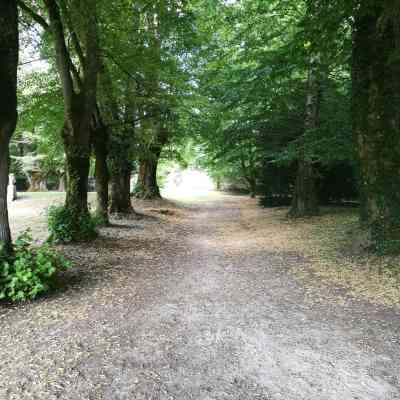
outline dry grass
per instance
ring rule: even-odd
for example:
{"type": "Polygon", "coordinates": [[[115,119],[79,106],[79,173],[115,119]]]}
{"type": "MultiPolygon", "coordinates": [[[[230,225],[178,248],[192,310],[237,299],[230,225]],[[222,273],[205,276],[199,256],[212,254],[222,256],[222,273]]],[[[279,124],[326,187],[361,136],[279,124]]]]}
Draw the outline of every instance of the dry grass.
{"type": "Polygon", "coordinates": [[[323,209],[321,216],[302,220],[291,220],[287,218],[287,208],[261,210],[263,217],[260,219],[260,211],[255,206],[243,209],[252,232],[257,232],[254,239],[250,236],[241,243],[245,246],[254,245],[261,245],[260,240],[270,249],[277,252],[296,252],[305,258],[306,262],[299,264],[293,271],[295,275],[308,290],[310,301],[318,301],[317,292],[334,297],[336,301],[344,301],[349,295],[357,299],[367,300],[375,304],[399,308],[400,304],[400,257],[379,257],[360,247],[363,233],[358,227],[357,211],[355,209],[339,208],[323,209]]]}

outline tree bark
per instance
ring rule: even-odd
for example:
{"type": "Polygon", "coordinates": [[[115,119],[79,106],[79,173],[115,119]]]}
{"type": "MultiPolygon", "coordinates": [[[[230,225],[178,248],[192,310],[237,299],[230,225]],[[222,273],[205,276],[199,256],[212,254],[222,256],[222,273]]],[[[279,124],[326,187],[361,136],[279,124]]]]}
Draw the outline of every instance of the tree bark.
{"type": "Polygon", "coordinates": [[[169,137],[169,133],[164,121],[161,119],[157,127],[158,131],[154,143],[149,150],[149,155],[140,161],[140,167],[135,192],[136,197],[147,200],[154,199],[160,199],[161,197],[159,186],[157,180],[157,173],[159,162],[163,148],[167,144],[169,137]]]}
{"type": "Polygon", "coordinates": [[[66,190],[66,177],[65,173],[61,174],[60,176],[58,190],[60,192],[65,192],[66,190]]]}
{"type": "Polygon", "coordinates": [[[9,224],[7,201],[8,176],[9,172],[9,144],[17,123],[17,74],[19,45],[18,40],[18,23],[17,4],[15,0],[2,0],[0,3],[0,243],[3,247],[3,252],[10,253],[12,250],[12,242],[9,224]]]}
{"type": "Polygon", "coordinates": [[[134,130],[123,131],[121,135],[116,132],[113,133],[110,138],[110,153],[109,157],[110,171],[110,213],[115,214],[130,214],[134,212],[131,201],[131,182],[130,184],[132,170],[131,153],[130,149],[131,143],[130,143],[134,134],[134,130]],[[129,138],[129,132],[133,136],[129,138]]]}
{"type": "Polygon", "coordinates": [[[313,161],[311,157],[306,154],[304,139],[304,135],[311,133],[317,129],[319,125],[320,93],[320,62],[319,57],[313,56],[310,60],[308,75],[305,126],[305,131],[300,144],[300,148],[297,166],[297,173],[292,203],[289,215],[294,218],[312,216],[318,214],[319,210],[316,182],[316,174],[314,170],[313,161]]]}
{"type": "Polygon", "coordinates": [[[107,128],[101,125],[94,133],[93,144],[96,161],[95,167],[96,187],[97,198],[96,209],[96,213],[106,225],[109,223],[108,215],[109,199],[109,172],[107,163],[108,151],[108,135],[107,128]]]}
{"type": "Polygon", "coordinates": [[[315,179],[315,172],[312,163],[305,160],[305,157],[301,157],[298,161],[297,168],[297,173],[291,209],[289,212],[289,216],[297,218],[317,215],[319,210],[315,179]]]}
{"type": "Polygon", "coordinates": [[[370,63],[369,58],[373,56],[372,48],[370,44],[370,39],[374,33],[376,22],[375,18],[370,15],[364,15],[362,19],[361,14],[356,20],[353,33],[352,76],[352,110],[353,132],[353,138],[355,145],[355,156],[358,161],[359,167],[359,187],[360,209],[360,219],[363,224],[368,225],[368,207],[366,186],[362,176],[364,174],[362,164],[362,155],[366,153],[361,149],[363,147],[363,137],[368,130],[369,91],[370,85],[370,63]]]}
{"type": "Polygon", "coordinates": [[[139,172],[135,191],[136,197],[147,200],[154,199],[160,199],[161,197],[160,191],[157,180],[157,172],[160,154],[162,152],[158,149],[153,149],[152,156],[146,159],[142,159],[140,162],[139,172]]]}
{"type": "Polygon", "coordinates": [[[391,3],[380,0],[372,6],[361,7],[356,16],[353,40],[353,128],[359,162],[360,176],[360,189],[362,201],[361,218],[370,228],[377,241],[391,242],[399,248],[400,243],[400,59],[398,55],[400,50],[400,23],[398,18],[399,10],[390,10],[386,8],[391,3]]]}
{"type": "Polygon", "coordinates": [[[132,168],[130,145],[135,131],[131,131],[123,131],[120,136],[116,131],[110,137],[110,152],[109,156],[110,174],[110,213],[117,214],[124,214],[135,213],[131,203],[131,187],[130,183],[132,168]],[[133,136],[129,138],[129,132],[133,136]]]}
{"type": "Polygon", "coordinates": [[[111,188],[110,209],[110,213],[119,214],[129,214],[134,212],[131,202],[130,187],[131,169],[127,167],[127,168],[114,171],[111,175],[111,188]]]}
{"type": "Polygon", "coordinates": [[[88,214],[88,206],[87,202],[88,196],[87,194],[88,190],[88,178],[90,162],[88,154],[77,154],[73,149],[71,150],[66,145],[67,182],[65,206],[72,211],[78,218],[80,214],[88,214]]]}
{"type": "Polygon", "coordinates": [[[9,154],[8,143],[3,147],[0,143],[0,210],[0,246],[4,246],[4,251],[8,253],[11,251],[12,247],[11,233],[10,230],[8,214],[7,197],[8,180],[9,164],[9,154]]]}

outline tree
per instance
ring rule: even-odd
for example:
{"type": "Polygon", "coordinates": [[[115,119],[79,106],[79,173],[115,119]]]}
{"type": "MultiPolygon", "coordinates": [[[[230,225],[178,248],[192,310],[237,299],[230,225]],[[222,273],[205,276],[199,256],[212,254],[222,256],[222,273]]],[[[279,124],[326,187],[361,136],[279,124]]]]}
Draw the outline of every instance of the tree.
{"type": "Polygon", "coordinates": [[[163,118],[159,118],[159,121],[154,128],[156,131],[156,136],[151,142],[148,148],[142,151],[139,162],[138,176],[135,191],[136,197],[147,200],[161,198],[160,189],[157,180],[157,171],[159,162],[163,148],[167,143],[169,134],[166,124],[163,118]]]}
{"type": "MultiPolygon", "coordinates": [[[[292,204],[288,214],[292,217],[301,217],[310,216],[318,214],[318,199],[316,183],[316,174],[313,157],[308,155],[304,146],[303,140],[300,140],[299,150],[297,160],[297,173],[294,190],[292,204]]],[[[319,126],[320,100],[321,91],[320,86],[320,60],[318,56],[311,56],[308,76],[306,100],[305,127],[305,131],[301,138],[311,132],[318,130],[319,126]]]]}
{"type": "MultiPolygon", "coordinates": [[[[71,35],[75,40],[75,44],[81,66],[82,76],[78,75],[68,50],[65,37],[64,27],[59,6],[55,0],[44,0],[48,14],[55,47],[57,66],[63,90],[64,106],[64,124],[62,134],[66,156],[67,170],[67,186],[65,206],[72,211],[76,219],[76,225],[79,230],[79,222],[82,214],[87,214],[88,210],[87,199],[87,183],[89,170],[90,148],[90,125],[96,103],[96,99],[98,64],[98,42],[97,35],[96,2],[88,0],[76,11],[81,12],[85,19],[82,25],[81,32],[77,32],[69,26],[71,35]],[[82,35],[86,54],[84,54],[79,40],[78,33],[82,35]]],[[[61,2],[64,6],[64,12],[69,13],[65,3],[61,2]]]]}
{"type": "Polygon", "coordinates": [[[107,160],[108,162],[109,149],[110,131],[104,122],[98,107],[96,105],[96,110],[94,114],[91,131],[91,141],[95,157],[95,167],[96,189],[97,196],[96,203],[96,215],[104,225],[109,225],[109,220],[108,214],[109,212],[109,181],[110,175],[107,160]]]}
{"type": "Polygon", "coordinates": [[[399,23],[400,9],[397,2],[379,1],[361,3],[355,13],[353,40],[353,106],[354,136],[359,162],[361,179],[362,219],[371,230],[376,242],[390,248],[399,248],[400,242],[400,77],[400,27],[399,23]]]}
{"type": "MultiPolygon", "coordinates": [[[[275,180],[278,191],[283,190],[282,198],[286,205],[292,198],[292,215],[300,216],[317,212],[321,186],[325,185],[325,173],[343,162],[350,167],[354,165],[350,121],[350,76],[348,63],[350,52],[350,26],[346,4],[324,1],[273,1],[245,0],[240,2],[223,3],[207,1],[200,2],[200,29],[203,36],[203,45],[196,55],[198,94],[202,96],[197,107],[200,112],[192,118],[200,128],[207,153],[210,157],[210,167],[218,170],[228,176],[233,170],[237,181],[244,179],[252,186],[242,165],[255,166],[251,169],[263,196],[271,199],[275,196],[271,175],[282,174],[282,179],[275,180]],[[246,163],[240,162],[240,157],[245,157],[246,163]],[[251,157],[255,158],[256,162],[251,163],[251,157]]],[[[349,180],[343,178],[343,185],[348,184],[349,180]]],[[[334,194],[329,191],[329,198],[335,198],[334,194]]]]}
{"type": "MultiPolygon", "coordinates": [[[[125,85],[113,84],[111,70],[110,68],[105,75],[101,74],[101,90],[99,101],[104,119],[104,129],[100,145],[108,147],[108,156],[106,162],[109,173],[110,193],[110,205],[109,209],[112,214],[130,214],[134,212],[131,201],[130,190],[130,183],[133,166],[136,120],[135,103],[135,92],[131,81],[124,82],[125,85]]],[[[104,175],[104,173],[100,172],[100,175],[104,175]]]]}
{"type": "Polygon", "coordinates": [[[178,0],[169,3],[156,1],[152,7],[142,6],[143,29],[148,33],[143,39],[143,47],[149,63],[143,71],[143,75],[146,82],[146,94],[138,105],[138,109],[142,118],[137,131],[140,151],[138,177],[134,193],[138,197],[144,199],[152,199],[161,197],[157,179],[157,172],[159,163],[166,146],[172,142],[175,136],[179,135],[177,128],[183,105],[188,89],[190,77],[186,63],[190,53],[193,48],[195,35],[193,28],[189,2],[185,3],[178,0]]]}
{"type": "Polygon", "coordinates": [[[97,77],[99,67],[98,52],[97,2],[93,0],[83,2],[62,0],[58,2],[54,0],[42,0],[49,19],[49,23],[40,13],[41,9],[36,3],[31,6],[22,1],[18,2],[23,11],[44,29],[45,33],[50,33],[55,53],[56,67],[59,75],[62,91],[64,106],[64,123],[61,133],[66,159],[66,168],[67,182],[65,206],[70,212],[72,226],[79,232],[81,218],[88,216],[87,189],[91,149],[90,144],[92,120],[96,105],[97,77]],[[73,49],[68,47],[71,42],[73,49]],[[78,62],[78,68],[74,62],[78,62]]]}
{"type": "Polygon", "coordinates": [[[4,252],[11,252],[12,248],[12,243],[8,217],[7,198],[7,194],[9,163],[9,144],[17,123],[17,76],[19,45],[18,36],[18,22],[17,5],[15,0],[2,0],[0,3],[0,247],[2,244],[4,252]]]}

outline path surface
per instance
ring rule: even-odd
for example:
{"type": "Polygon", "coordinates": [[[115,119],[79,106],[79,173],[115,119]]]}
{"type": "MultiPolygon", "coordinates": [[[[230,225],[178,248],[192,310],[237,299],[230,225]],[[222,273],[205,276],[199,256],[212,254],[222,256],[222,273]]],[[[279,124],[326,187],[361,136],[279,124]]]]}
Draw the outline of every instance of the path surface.
{"type": "Polygon", "coordinates": [[[322,301],[316,306],[305,300],[304,288],[292,277],[291,269],[307,261],[294,252],[277,252],[268,246],[275,232],[258,232],[247,218],[246,208],[256,206],[240,197],[224,197],[192,204],[188,207],[175,209],[173,217],[150,210],[142,220],[119,221],[117,226],[103,230],[102,238],[89,246],[66,248],[75,258],[78,264],[64,292],[23,307],[0,309],[0,399],[35,399],[130,400],[135,399],[256,400],[391,400],[400,399],[400,314],[352,300],[343,305],[322,301]]]}

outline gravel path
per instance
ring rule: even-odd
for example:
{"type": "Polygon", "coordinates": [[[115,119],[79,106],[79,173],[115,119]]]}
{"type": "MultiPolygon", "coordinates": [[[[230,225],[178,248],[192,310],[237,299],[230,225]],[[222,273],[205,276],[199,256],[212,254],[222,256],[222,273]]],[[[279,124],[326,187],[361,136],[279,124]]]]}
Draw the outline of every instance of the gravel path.
{"type": "Polygon", "coordinates": [[[259,232],[246,218],[246,209],[256,209],[255,204],[240,197],[226,196],[209,201],[193,202],[182,206],[162,205],[172,211],[161,213],[154,209],[146,209],[141,220],[117,220],[114,226],[103,230],[101,238],[88,246],[65,247],[64,251],[73,255],[78,265],[67,277],[65,291],[34,303],[0,310],[0,399],[130,400],[135,399],[256,400],[400,400],[400,316],[398,312],[351,299],[338,303],[321,300],[316,306],[305,300],[305,290],[290,271],[308,260],[295,252],[278,252],[271,248],[265,230],[259,232]]]}

